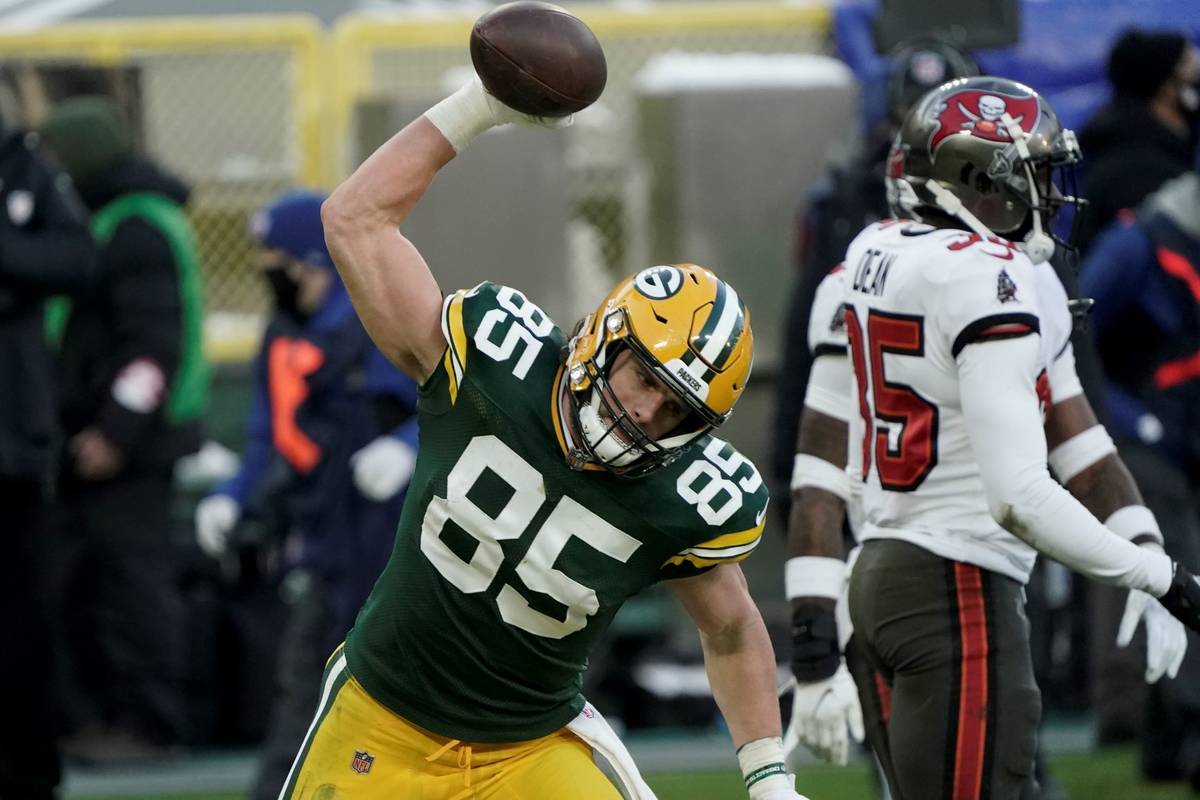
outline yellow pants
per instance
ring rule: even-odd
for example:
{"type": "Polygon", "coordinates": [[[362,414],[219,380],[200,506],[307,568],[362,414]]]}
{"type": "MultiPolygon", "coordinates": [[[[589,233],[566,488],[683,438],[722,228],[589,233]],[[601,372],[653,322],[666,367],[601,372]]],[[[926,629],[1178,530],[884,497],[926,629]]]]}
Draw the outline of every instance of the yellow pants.
{"type": "Polygon", "coordinates": [[[475,745],[441,737],[412,724],[375,701],[347,671],[342,648],[337,649],[327,668],[317,712],[279,800],[524,800],[620,800],[621,795],[597,767],[589,747],[565,728],[536,740],[507,744],[475,745]]]}

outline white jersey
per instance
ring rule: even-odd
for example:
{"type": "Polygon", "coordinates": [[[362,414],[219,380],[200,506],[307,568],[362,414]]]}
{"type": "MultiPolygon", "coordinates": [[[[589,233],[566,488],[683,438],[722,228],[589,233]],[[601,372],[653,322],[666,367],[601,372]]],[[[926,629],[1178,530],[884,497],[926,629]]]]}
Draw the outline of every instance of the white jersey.
{"type": "MultiPolygon", "coordinates": [[[[1004,239],[984,241],[965,231],[932,228],[909,222],[884,221],[866,228],[849,247],[845,269],[835,270],[819,286],[810,321],[809,344],[815,355],[835,355],[849,343],[849,358],[817,359],[827,363],[820,382],[832,387],[830,367],[850,371],[846,412],[830,415],[850,421],[848,468],[853,483],[863,482],[860,539],[893,538],[908,541],[946,558],[971,563],[1025,582],[1032,568],[1036,551],[1000,527],[993,519],[961,412],[956,357],[969,344],[990,339],[1040,334],[1043,376],[1039,376],[1039,394],[1046,404],[1081,394],[1070,343],[1071,320],[1065,291],[1049,264],[1035,265],[1004,239]]],[[[828,398],[810,386],[805,405],[830,414],[828,398]]]]}

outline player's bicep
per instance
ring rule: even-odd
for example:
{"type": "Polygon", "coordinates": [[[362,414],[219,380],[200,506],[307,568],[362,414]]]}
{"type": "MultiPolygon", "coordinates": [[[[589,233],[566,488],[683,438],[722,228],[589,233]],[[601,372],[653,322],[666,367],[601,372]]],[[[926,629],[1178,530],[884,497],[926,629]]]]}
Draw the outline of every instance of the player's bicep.
{"type": "Polygon", "coordinates": [[[750,595],[745,577],[738,564],[724,564],[699,575],[670,581],[666,584],[680,601],[686,611],[701,632],[709,636],[719,636],[738,628],[748,619],[752,619],[758,612],[750,595]]]}
{"type": "Polygon", "coordinates": [[[1098,420],[1085,396],[1081,394],[1051,407],[1046,424],[1046,435],[1049,448],[1048,461],[1056,477],[1099,518],[1104,519],[1123,507],[1142,504],[1142,498],[1135,482],[1122,461],[1110,436],[1098,420]]]}
{"type": "Polygon", "coordinates": [[[846,422],[836,419],[810,408],[804,409],[791,481],[792,504],[788,524],[788,548],[790,556],[805,556],[842,557],[842,525],[851,495],[851,480],[846,471],[848,426],[846,422]]]}
{"type": "Polygon", "coordinates": [[[1048,481],[1047,449],[1036,389],[1037,362],[1039,355],[1039,340],[1028,336],[975,345],[967,348],[957,359],[962,412],[973,449],[977,456],[981,479],[993,507],[1022,502],[1021,493],[1044,474],[1048,481]]]}
{"type": "Polygon", "coordinates": [[[1052,404],[1047,414],[1045,430],[1048,447],[1053,450],[1072,438],[1098,425],[1098,420],[1086,396],[1080,394],[1052,404]]]}
{"type": "Polygon", "coordinates": [[[385,357],[420,385],[434,372],[446,346],[439,318],[442,301],[441,292],[419,251],[395,229],[364,227],[365,233],[341,237],[327,237],[331,251],[358,315],[371,338],[385,357]]]}

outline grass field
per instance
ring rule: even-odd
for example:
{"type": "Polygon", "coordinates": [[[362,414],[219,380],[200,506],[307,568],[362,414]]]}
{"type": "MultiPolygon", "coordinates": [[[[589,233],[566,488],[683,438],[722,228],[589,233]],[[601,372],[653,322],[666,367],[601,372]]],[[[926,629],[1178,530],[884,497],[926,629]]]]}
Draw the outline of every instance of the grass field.
{"type": "MultiPolygon", "coordinates": [[[[1068,800],[1192,800],[1195,796],[1182,784],[1153,786],[1136,781],[1136,759],[1133,750],[1106,750],[1084,755],[1062,756],[1053,761],[1051,769],[1066,790],[1068,800]]],[[[745,800],[746,795],[736,774],[718,773],[659,774],[647,776],[659,800],[745,800]]],[[[868,772],[864,766],[843,769],[819,767],[806,768],[798,777],[798,789],[814,800],[869,800],[874,797],[868,772]]],[[[243,793],[177,795],[159,800],[243,800],[243,793]]],[[[95,798],[95,800],[146,800],[142,798],[122,797],[95,798]]]]}

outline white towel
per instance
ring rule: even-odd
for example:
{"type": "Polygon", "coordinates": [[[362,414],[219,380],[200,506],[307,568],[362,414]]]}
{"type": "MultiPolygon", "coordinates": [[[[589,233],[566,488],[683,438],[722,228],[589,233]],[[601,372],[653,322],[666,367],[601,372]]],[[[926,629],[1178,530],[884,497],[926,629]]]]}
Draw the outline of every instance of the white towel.
{"type": "Polygon", "coordinates": [[[606,759],[612,767],[621,783],[624,794],[630,800],[656,800],[655,795],[642,778],[629,752],[600,713],[591,703],[587,702],[579,715],[565,727],[573,733],[606,759]]]}

